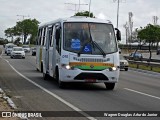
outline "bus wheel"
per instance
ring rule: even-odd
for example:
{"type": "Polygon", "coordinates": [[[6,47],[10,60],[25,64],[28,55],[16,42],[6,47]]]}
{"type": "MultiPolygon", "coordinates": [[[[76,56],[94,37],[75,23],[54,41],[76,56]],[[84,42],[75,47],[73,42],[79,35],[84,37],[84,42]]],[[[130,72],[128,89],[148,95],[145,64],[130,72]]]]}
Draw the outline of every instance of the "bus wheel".
{"type": "Polygon", "coordinates": [[[125,68],[125,71],[128,71],[128,68],[125,68]]]}
{"type": "Polygon", "coordinates": [[[59,73],[57,69],[56,71],[56,80],[58,83],[59,88],[64,88],[64,82],[62,82],[59,78],[59,73]]]}
{"type": "Polygon", "coordinates": [[[115,86],[115,83],[104,83],[106,87],[107,90],[113,90],[115,86]]]}
{"type": "Polygon", "coordinates": [[[43,63],[41,63],[41,71],[43,74],[43,63]]]}

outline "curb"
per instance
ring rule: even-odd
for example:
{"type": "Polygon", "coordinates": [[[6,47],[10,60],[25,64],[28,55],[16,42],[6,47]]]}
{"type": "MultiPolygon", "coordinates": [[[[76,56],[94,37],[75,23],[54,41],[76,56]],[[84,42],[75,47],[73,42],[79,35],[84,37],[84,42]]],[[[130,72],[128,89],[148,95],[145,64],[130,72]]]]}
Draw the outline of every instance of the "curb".
{"type": "Polygon", "coordinates": [[[0,97],[7,101],[8,105],[13,109],[17,109],[16,105],[14,104],[15,103],[11,100],[12,99],[7,96],[6,95],[2,89],[0,87],[0,97]]]}
{"type": "MultiPolygon", "coordinates": [[[[7,104],[12,108],[10,109],[15,109],[13,110],[17,109],[16,105],[14,103],[11,98],[7,97],[3,90],[0,88],[0,98],[4,99],[5,101],[6,99],[7,104]]],[[[26,117],[17,117],[20,118],[22,120],[30,120],[26,117]]]]}

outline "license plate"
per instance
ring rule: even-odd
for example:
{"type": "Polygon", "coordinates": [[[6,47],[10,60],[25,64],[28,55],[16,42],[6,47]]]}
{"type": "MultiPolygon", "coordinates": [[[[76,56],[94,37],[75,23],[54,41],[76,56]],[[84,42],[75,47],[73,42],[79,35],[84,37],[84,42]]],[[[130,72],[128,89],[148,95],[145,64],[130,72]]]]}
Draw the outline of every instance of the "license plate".
{"type": "Polygon", "coordinates": [[[96,79],[85,79],[86,82],[96,82],[96,79]]]}

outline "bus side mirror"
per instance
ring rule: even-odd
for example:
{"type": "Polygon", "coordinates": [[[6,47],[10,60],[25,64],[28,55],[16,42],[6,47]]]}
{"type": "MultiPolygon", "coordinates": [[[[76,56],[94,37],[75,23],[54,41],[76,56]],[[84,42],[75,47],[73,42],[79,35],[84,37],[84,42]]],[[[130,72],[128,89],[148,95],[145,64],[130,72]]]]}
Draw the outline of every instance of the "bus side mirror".
{"type": "Polygon", "coordinates": [[[121,33],[119,29],[117,28],[115,28],[116,32],[116,36],[118,41],[121,41],[121,33]]]}

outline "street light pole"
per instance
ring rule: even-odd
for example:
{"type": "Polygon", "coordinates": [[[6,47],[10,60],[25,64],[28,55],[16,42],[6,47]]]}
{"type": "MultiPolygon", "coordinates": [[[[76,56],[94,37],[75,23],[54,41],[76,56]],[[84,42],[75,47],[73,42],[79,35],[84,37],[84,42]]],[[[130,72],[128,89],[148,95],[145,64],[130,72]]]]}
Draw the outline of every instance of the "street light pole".
{"type": "Polygon", "coordinates": [[[89,18],[90,16],[90,12],[91,0],[90,0],[89,5],[89,18]]]}
{"type": "Polygon", "coordinates": [[[121,1],[118,0],[117,3],[118,1],[117,10],[117,28],[118,28],[119,16],[119,2],[121,1]]]}

